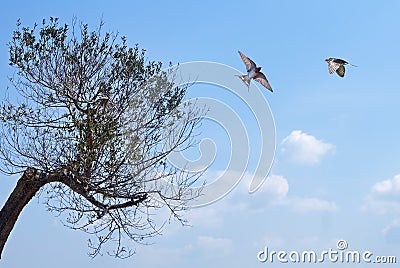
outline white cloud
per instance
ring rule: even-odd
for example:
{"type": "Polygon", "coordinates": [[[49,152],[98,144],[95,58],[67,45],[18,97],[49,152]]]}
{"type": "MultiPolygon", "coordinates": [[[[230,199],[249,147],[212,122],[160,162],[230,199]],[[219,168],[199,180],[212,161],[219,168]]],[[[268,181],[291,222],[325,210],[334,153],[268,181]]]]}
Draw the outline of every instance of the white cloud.
{"type": "Polygon", "coordinates": [[[382,230],[382,232],[387,242],[392,243],[399,244],[400,240],[400,218],[396,218],[382,230]]]}
{"type": "Polygon", "coordinates": [[[217,204],[213,204],[208,206],[196,208],[189,210],[186,215],[190,225],[197,226],[201,226],[205,228],[218,228],[222,226],[223,224],[223,217],[221,213],[221,209],[218,209],[217,204]]]}
{"type": "Polygon", "coordinates": [[[388,235],[389,233],[395,229],[400,229],[400,218],[393,220],[390,224],[385,227],[382,231],[384,235],[388,235]]]}
{"type": "Polygon", "coordinates": [[[260,189],[261,192],[267,192],[267,193],[272,195],[279,199],[286,197],[288,193],[289,189],[289,185],[287,179],[280,175],[278,175],[273,174],[269,176],[264,184],[260,189]]]}
{"type": "Polygon", "coordinates": [[[285,239],[281,236],[279,236],[275,234],[268,234],[258,241],[257,240],[254,244],[255,246],[260,248],[266,246],[267,246],[270,248],[282,248],[286,243],[285,239]]]}
{"type": "Polygon", "coordinates": [[[329,201],[317,198],[304,197],[292,196],[289,195],[289,184],[287,179],[280,175],[271,174],[267,179],[264,185],[260,189],[261,194],[267,195],[268,205],[284,205],[288,207],[293,211],[302,213],[316,211],[314,212],[333,211],[337,209],[336,205],[333,201],[329,201]]]}
{"type": "Polygon", "coordinates": [[[230,254],[233,250],[233,244],[232,240],[223,238],[217,238],[210,236],[199,236],[197,239],[197,246],[204,251],[209,254],[221,256],[219,255],[226,255],[230,254]]]}
{"type": "Polygon", "coordinates": [[[400,193],[400,173],[399,175],[395,175],[392,179],[389,179],[378,182],[377,183],[373,185],[372,190],[373,193],[380,195],[387,195],[396,194],[400,193]]]}
{"type": "Polygon", "coordinates": [[[371,187],[371,191],[367,198],[366,204],[361,209],[366,210],[372,211],[383,214],[387,213],[400,212],[400,174],[393,176],[393,178],[380,181],[376,183],[371,187]]]}
{"type": "MultiPolygon", "coordinates": [[[[220,171],[207,171],[207,178],[211,181],[215,182],[221,178],[222,173],[225,177],[223,182],[219,180],[218,184],[215,183],[215,187],[221,187],[227,191],[232,190],[231,192],[227,193],[223,191],[221,192],[223,197],[222,199],[212,204],[213,208],[215,205],[213,204],[220,204],[229,199],[233,198],[233,196],[239,196],[241,197],[246,196],[246,198],[252,196],[252,194],[249,194],[249,187],[251,182],[263,183],[262,186],[253,194],[257,194],[257,192],[262,192],[271,199],[277,200],[283,198],[287,195],[289,187],[287,180],[283,176],[279,175],[270,175],[269,174],[267,178],[263,178],[253,173],[249,172],[243,172],[232,170],[223,171],[219,170],[220,171]]],[[[208,189],[204,189],[202,194],[205,194],[205,191],[211,191],[208,189]]],[[[221,191],[214,189],[210,189],[216,192],[220,192],[221,191]]],[[[229,204],[229,207],[232,207],[232,204],[229,204]]],[[[225,206],[224,209],[228,209],[225,206]]],[[[239,209],[236,206],[235,209],[239,209]]]]}
{"type": "Polygon", "coordinates": [[[304,198],[296,197],[298,198],[293,198],[288,200],[289,205],[293,211],[298,212],[316,212],[333,211],[337,210],[336,204],[332,201],[329,201],[316,198],[304,198]]]}
{"type": "MultiPolygon", "coordinates": [[[[255,176],[251,172],[246,172],[243,176],[242,180],[235,189],[222,199],[206,206],[190,209],[186,214],[189,224],[195,227],[214,229],[224,228],[224,219],[227,214],[232,213],[246,213],[250,211],[254,212],[258,211],[261,213],[273,207],[280,206],[287,208],[291,211],[297,213],[322,212],[332,212],[337,210],[335,202],[317,198],[311,197],[289,196],[289,185],[288,181],[284,176],[276,174],[269,175],[260,189],[251,195],[248,191],[250,182],[255,176]]],[[[238,177],[238,172],[232,171],[227,172],[234,178],[238,177]]],[[[219,174],[223,171],[214,171],[215,175],[219,174]]]]}
{"type": "MultiPolygon", "coordinates": [[[[209,229],[217,229],[223,227],[224,223],[224,215],[234,212],[245,211],[261,207],[263,208],[275,205],[280,203],[285,199],[289,189],[288,181],[283,176],[277,175],[270,175],[259,190],[253,194],[249,194],[248,190],[249,190],[250,181],[254,179],[254,174],[247,172],[243,176],[242,180],[235,189],[222,199],[206,206],[194,208],[187,211],[186,216],[191,226],[201,227],[209,229]],[[260,205],[257,206],[253,205],[249,206],[249,201],[254,201],[260,205]]],[[[229,171],[228,173],[233,179],[237,179],[240,175],[239,172],[229,171]]],[[[223,172],[221,171],[217,171],[213,173],[217,177],[223,172]]]]}
{"type": "MultiPolygon", "coordinates": [[[[272,174],[265,179],[265,181],[263,184],[254,194],[254,196],[263,196],[266,203],[270,205],[281,201],[286,198],[289,190],[289,185],[287,179],[280,175],[272,174]]],[[[254,175],[247,172],[243,179],[244,180],[243,187],[241,187],[241,191],[243,195],[249,195],[249,186],[252,180],[261,180],[261,178],[254,177],[254,175]]]]}
{"type": "Polygon", "coordinates": [[[398,202],[386,200],[380,200],[380,199],[370,195],[367,198],[366,204],[365,204],[360,208],[364,211],[369,211],[380,214],[395,213],[399,213],[400,211],[400,203],[398,202]]]}
{"type": "MultiPolygon", "coordinates": [[[[292,211],[297,212],[303,213],[308,212],[313,212],[333,211],[337,210],[335,202],[316,198],[289,196],[289,184],[287,179],[280,175],[272,174],[268,176],[265,182],[256,194],[254,195],[263,197],[263,205],[268,206],[283,205],[289,207],[292,211]]],[[[248,186],[252,177],[251,174],[247,174],[244,178],[246,187],[248,186]]]]}
{"type": "Polygon", "coordinates": [[[314,136],[304,133],[300,130],[294,130],[286,137],[282,140],[281,144],[282,148],[281,149],[282,153],[286,154],[289,158],[298,163],[305,164],[315,164],[319,163],[322,157],[329,152],[334,152],[335,146],[317,139],[314,136]]]}

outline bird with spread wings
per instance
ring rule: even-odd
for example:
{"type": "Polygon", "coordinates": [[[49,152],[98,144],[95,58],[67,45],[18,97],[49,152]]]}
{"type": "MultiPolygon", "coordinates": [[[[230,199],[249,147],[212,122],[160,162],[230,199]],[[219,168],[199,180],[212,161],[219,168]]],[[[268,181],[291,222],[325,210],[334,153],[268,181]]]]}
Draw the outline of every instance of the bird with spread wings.
{"type": "Polygon", "coordinates": [[[250,86],[251,79],[254,79],[266,88],[272,92],[273,92],[272,88],[267,79],[265,75],[260,71],[262,67],[257,67],[255,63],[249,58],[240,51],[238,51],[238,52],[246,67],[247,74],[240,75],[236,75],[247,85],[248,89],[250,86]]]}
{"type": "Polygon", "coordinates": [[[340,77],[344,77],[345,73],[345,65],[350,65],[356,67],[358,66],[351,64],[348,62],[344,60],[336,58],[328,58],[324,60],[328,63],[328,69],[330,74],[333,74],[335,71],[340,77]]]}

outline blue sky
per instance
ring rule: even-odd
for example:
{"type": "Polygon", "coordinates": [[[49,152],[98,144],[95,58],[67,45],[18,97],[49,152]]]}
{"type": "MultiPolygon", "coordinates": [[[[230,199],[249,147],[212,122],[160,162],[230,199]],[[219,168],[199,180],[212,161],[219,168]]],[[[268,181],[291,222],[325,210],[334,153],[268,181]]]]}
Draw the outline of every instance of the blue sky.
{"type": "MultiPolygon", "coordinates": [[[[187,215],[192,227],[183,227],[175,223],[166,226],[163,235],[152,240],[153,245],[147,246],[135,245],[137,253],[132,259],[120,260],[105,256],[91,259],[87,256],[87,234],[65,228],[57,217],[46,211],[40,199],[33,199],[23,211],[6,245],[0,267],[145,267],[264,267],[272,264],[258,262],[256,254],[266,246],[273,251],[311,250],[321,251],[336,247],[337,239],[345,239],[351,250],[370,250],[376,255],[396,255],[400,263],[400,152],[398,116],[400,112],[398,82],[400,1],[253,1],[251,5],[240,1],[165,1],[161,2],[137,1],[40,1],[3,2],[0,14],[2,29],[0,37],[0,84],[3,89],[8,85],[7,76],[14,72],[8,65],[8,44],[17,19],[21,18],[23,25],[31,25],[51,16],[69,24],[74,16],[95,28],[102,17],[105,24],[104,29],[126,35],[131,46],[136,43],[147,50],[149,60],[178,63],[197,61],[210,61],[224,64],[243,71],[244,66],[236,50],[241,50],[262,67],[275,92],[262,91],[272,111],[276,127],[276,149],[275,160],[268,179],[261,189],[252,195],[248,194],[246,185],[256,165],[252,157],[243,181],[225,198],[211,205],[189,211],[187,215]],[[360,67],[346,67],[345,79],[329,74],[324,58],[340,57],[360,67]]],[[[212,177],[222,172],[227,160],[226,133],[216,124],[208,122],[203,136],[214,140],[218,148],[216,158],[207,176],[212,177]]],[[[189,94],[219,99],[233,105],[236,112],[247,121],[251,115],[246,107],[217,87],[196,85],[189,94]]],[[[0,181],[0,204],[3,204],[15,185],[15,178],[2,175],[0,181]]],[[[249,121],[249,135],[253,148],[257,150],[257,133],[252,133],[254,124],[249,121]]],[[[327,263],[315,265],[334,268],[341,264],[327,263]]],[[[394,265],[368,264],[374,267],[389,267],[394,265]]],[[[365,264],[351,264],[346,267],[365,267],[365,264]]],[[[309,267],[309,264],[292,264],[298,267],[309,267]]],[[[275,263],[273,267],[280,267],[284,264],[275,263]]]]}

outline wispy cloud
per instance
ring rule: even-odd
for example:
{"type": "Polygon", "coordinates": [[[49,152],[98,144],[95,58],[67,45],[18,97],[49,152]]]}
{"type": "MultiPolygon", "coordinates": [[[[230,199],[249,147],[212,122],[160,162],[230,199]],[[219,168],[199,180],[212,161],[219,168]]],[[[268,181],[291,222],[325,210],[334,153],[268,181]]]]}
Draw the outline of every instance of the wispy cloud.
{"type": "Polygon", "coordinates": [[[204,228],[220,228],[223,224],[224,220],[220,210],[217,202],[215,204],[203,207],[192,209],[188,211],[186,216],[187,216],[190,225],[197,226],[201,226],[204,228]]]}
{"type": "Polygon", "coordinates": [[[218,238],[211,236],[199,236],[197,239],[197,245],[200,249],[204,251],[209,255],[219,255],[217,256],[225,255],[229,255],[233,250],[233,241],[229,239],[223,238],[218,238]]]}
{"type": "Polygon", "coordinates": [[[389,224],[382,230],[383,234],[387,235],[391,233],[392,231],[398,229],[396,230],[400,230],[400,218],[398,218],[394,220],[389,224]]]}
{"type": "MultiPolygon", "coordinates": [[[[263,195],[266,199],[266,203],[270,205],[273,204],[279,203],[281,202],[286,198],[289,191],[289,185],[287,179],[280,175],[272,174],[268,176],[268,177],[260,189],[258,195],[263,195]]],[[[249,173],[244,179],[247,190],[250,183],[250,178],[253,178],[252,177],[249,173]]]]}
{"type": "Polygon", "coordinates": [[[369,195],[368,193],[366,204],[361,209],[376,212],[383,214],[390,213],[400,213],[400,173],[392,178],[380,181],[379,181],[372,186],[369,195]]]}
{"type": "Polygon", "coordinates": [[[382,230],[382,232],[385,238],[388,242],[393,243],[399,244],[400,242],[400,218],[396,218],[382,230]]]}
{"type": "Polygon", "coordinates": [[[249,195],[247,191],[251,180],[253,178],[253,174],[247,172],[243,179],[244,182],[242,187],[239,187],[238,195],[237,197],[241,198],[245,196],[251,199],[257,200],[254,203],[261,203],[265,209],[272,206],[286,206],[292,211],[302,213],[313,212],[336,211],[337,209],[335,202],[313,197],[309,197],[291,196],[289,193],[289,182],[284,176],[276,174],[269,175],[262,187],[254,195],[249,195]],[[259,202],[261,198],[263,200],[259,202]]]}
{"type": "Polygon", "coordinates": [[[287,202],[291,209],[296,212],[326,212],[338,210],[337,209],[335,202],[331,201],[329,201],[317,198],[312,198],[297,197],[293,198],[288,198],[287,202]]]}
{"type": "Polygon", "coordinates": [[[395,195],[397,196],[400,192],[400,173],[399,175],[395,175],[393,178],[381,181],[373,185],[372,190],[373,193],[382,196],[390,196],[395,195]]]}
{"type": "Polygon", "coordinates": [[[271,174],[268,178],[263,186],[260,190],[261,194],[268,196],[269,204],[272,205],[282,205],[287,207],[294,212],[304,213],[308,212],[312,212],[335,211],[337,208],[335,202],[321,199],[313,197],[307,197],[293,196],[289,195],[289,184],[287,179],[280,175],[271,174]]]}
{"type": "Polygon", "coordinates": [[[282,140],[281,145],[281,152],[295,162],[302,164],[315,164],[319,163],[322,157],[326,154],[330,152],[334,152],[335,146],[331,144],[319,140],[313,136],[303,132],[300,130],[294,130],[286,137],[282,140]]]}
{"type": "MultiPolygon", "coordinates": [[[[224,228],[225,222],[224,220],[227,214],[241,212],[258,211],[263,212],[273,207],[280,206],[287,209],[292,212],[297,213],[328,212],[333,212],[337,210],[336,202],[313,197],[291,196],[289,193],[289,182],[284,176],[276,174],[269,175],[260,189],[253,194],[249,194],[248,187],[254,178],[254,174],[247,172],[243,175],[242,180],[235,189],[222,199],[206,206],[192,209],[187,212],[186,216],[192,226],[210,229],[217,229],[224,228]]],[[[235,171],[228,171],[230,175],[237,176],[235,171]]],[[[215,171],[217,175],[221,171],[215,171]]]]}

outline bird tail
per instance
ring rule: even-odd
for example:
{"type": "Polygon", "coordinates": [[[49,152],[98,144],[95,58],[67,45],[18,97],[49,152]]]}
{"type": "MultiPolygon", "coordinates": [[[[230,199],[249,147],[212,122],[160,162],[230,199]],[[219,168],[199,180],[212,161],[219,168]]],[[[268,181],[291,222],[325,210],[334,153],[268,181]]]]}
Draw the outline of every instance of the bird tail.
{"type": "Polygon", "coordinates": [[[354,67],[358,67],[358,66],[350,63],[348,64],[354,67]]]}
{"type": "Polygon", "coordinates": [[[234,75],[240,78],[246,85],[248,88],[249,90],[250,84],[250,78],[249,80],[247,75],[234,75]]]}

